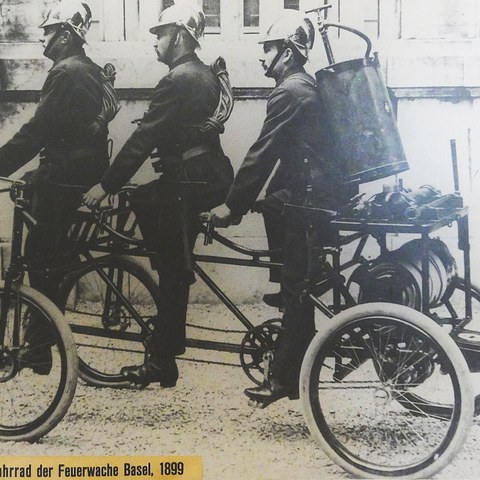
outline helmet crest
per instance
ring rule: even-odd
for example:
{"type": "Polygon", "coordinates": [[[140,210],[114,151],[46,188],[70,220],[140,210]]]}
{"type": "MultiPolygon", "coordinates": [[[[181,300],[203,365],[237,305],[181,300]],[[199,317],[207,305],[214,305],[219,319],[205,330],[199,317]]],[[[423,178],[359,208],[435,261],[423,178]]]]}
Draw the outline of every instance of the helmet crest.
{"type": "Polygon", "coordinates": [[[304,58],[307,58],[309,52],[313,46],[315,35],[315,29],[310,19],[306,17],[296,10],[286,9],[283,15],[270,26],[264,38],[258,43],[263,43],[277,41],[283,41],[287,46],[295,48],[304,58]]]}
{"type": "Polygon", "coordinates": [[[192,0],[177,0],[174,5],[163,10],[160,14],[157,24],[149,29],[150,33],[157,35],[162,27],[169,25],[175,25],[183,27],[190,34],[199,47],[199,38],[203,35],[205,27],[205,17],[204,13],[198,5],[192,0]]]}
{"type": "Polygon", "coordinates": [[[74,33],[78,35],[86,43],[86,35],[91,26],[92,18],[91,9],[87,3],[75,0],[59,1],[58,4],[50,10],[45,21],[38,27],[43,28],[55,25],[66,25],[70,26],[74,33]]]}

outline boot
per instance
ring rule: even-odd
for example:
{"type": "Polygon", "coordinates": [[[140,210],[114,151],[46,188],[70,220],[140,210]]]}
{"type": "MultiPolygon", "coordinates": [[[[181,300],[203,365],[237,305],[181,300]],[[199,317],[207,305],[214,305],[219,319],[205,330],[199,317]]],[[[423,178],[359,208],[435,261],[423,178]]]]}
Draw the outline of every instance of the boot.
{"type": "Polygon", "coordinates": [[[47,375],[51,372],[53,360],[51,347],[54,345],[56,333],[51,324],[46,319],[39,315],[32,313],[27,318],[25,328],[25,336],[24,334],[25,345],[20,355],[19,360],[20,368],[31,368],[33,372],[39,375],[47,375]]]}
{"type": "Polygon", "coordinates": [[[166,388],[175,387],[179,375],[177,365],[174,357],[166,359],[154,359],[150,356],[143,365],[137,366],[131,366],[123,367],[120,372],[125,379],[143,388],[154,382],[159,382],[162,387],[166,388]]]}
{"type": "Polygon", "coordinates": [[[53,363],[51,346],[43,344],[41,345],[33,345],[26,349],[20,356],[19,361],[20,368],[31,368],[34,373],[40,375],[48,375],[51,371],[53,363]]]}
{"type": "Polygon", "coordinates": [[[298,389],[294,387],[281,385],[279,381],[272,377],[269,381],[264,382],[263,386],[249,388],[244,391],[245,395],[249,398],[252,405],[259,408],[265,408],[276,401],[286,397],[292,399],[298,399],[298,389]]]}
{"type": "Polygon", "coordinates": [[[283,301],[281,292],[276,293],[265,294],[263,297],[263,302],[268,305],[272,307],[275,307],[280,309],[284,307],[283,302],[283,301]]]}

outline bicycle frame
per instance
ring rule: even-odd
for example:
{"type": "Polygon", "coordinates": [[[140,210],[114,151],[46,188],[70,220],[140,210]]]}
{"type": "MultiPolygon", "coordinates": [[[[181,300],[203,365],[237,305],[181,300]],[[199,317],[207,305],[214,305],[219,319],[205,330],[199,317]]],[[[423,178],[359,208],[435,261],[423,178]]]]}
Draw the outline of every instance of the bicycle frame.
{"type": "MultiPolygon", "coordinates": [[[[368,239],[372,237],[376,239],[382,253],[387,251],[385,237],[388,232],[412,234],[416,233],[422,236],[422,313],[430,314],[428,306],[428,283],[429,279],[428,262],[428,240],[431,233],[448,224],[458,221],[459,247],[464,253],[466,318],[457,321],[453,328],[458,330],[468,323],[472,316],[469,248],[468,239],[468,221],[467,208],[436,221],[420,225],[376,221],[370,222],[352,219],[335,219],[330,223],[336,234],[336,239],[333,245],[323,248],[321,255],[324,268],[321,274],[313,275],[309,274],[303,283],[301,295],[310,302],[324,315],[329,318],[356,303],[350,292],[341,274],[347,269],[366,261],[362,254],[368,239]],[[345,260],[341,258],[342,246],[358,241],[351,258],[345,260]],[[328,305],[319,297],[331,289],[333,293],[333,304],[328,305]],[[326,259],[327,255],[332,259],[329,263],[326,259]]],[[[137,257],[151,258],[156,254],[145,250],[140,239],[134,237],[135,222],[129,224],[128,217],[132,211],[126,205],[124,197],[116,207],[111,206],[96,213],[96,217],[85,211],[80,216],[93,224],[89,228],[77,227],[75,233],[80,239],[74,250],[75,255],[80,255],[90,264],[95,266],[95,258],[91,253],[122,254],[137,257]]],[[[204,226],[202,232],[231,251],[242,256],[214,255],[193,253],[187,264],[249,332],[255,326],[204,269],[202,264],[220,264],[224,265],[263,268],[277,267],[282,265],[268,259],[272,251],[261,249],[253,249],[237,244],[215,231],[211,232],[208,227],[204,226]]],[[[150,334],[147,324],[135,310],[115,284],[114,280],[100,268],[96,270],[107,286],[107,298],[113,294],[142,328],[148,339],[150,334]]],[[[238,353],[241,347],[237,344],[197,339],[187,339],[187,345],[191,347],[238,353]]],[[[65,273],[75,268],[75,264],[68,264],[59,268],[65,273]]],[[[123,332],[107,332],[111,336],[121,336],[123,332]]]]}
{"type": "MultiPolygon", "coordinates": [[[[116,207],[112,207],[97,213],[96,227],[89,228],[96,233],[90,238],[83,238],[75,253],[84,257],[86,262],[95,267],[95,258],[91,252],[110,254],[123,254],[136,257],[151,258],[156,253],[147,251],[143,247],[140,239],[133,237],[135,225],[128,226],[127,217],[131,211],[123,203],[116,207]],[[114,226],[108,224],[110,219],[116,219],[114,226]],[[97,237],[98,232],[103,232],[103,236],[97,237]]],[[[206,285],[233,314],[245,328],[246,333],[254,328],[254,325],[204,269],[200,264],[220,264],[224,265],[263,268],[280,267],[280,263],[270,261],[271,250],[248,248],[232,241],[217,232],[211,232],[211,238],[232,251],[244,257],[199,254],[194,253],[187,263],[191,268],[206,285]]],[[[341,246],[359,239],[361,240],[350,260],[340,264],[340,247],[325,250],[325,255],[332,255],[334,267],[330,268],[320,277],[306,278],[303,294],[328,317],[332,317],[336,309],[323,303],[317,296],[333,288],[337,298],[344,297],[348,305],[356,304],[347,290],[340,273],[363,260],[361,254],[367,240],[368,235],[360,233],[342,236],[341,246]]],[[[149,338],[150,332],[146,324],[124,296],[117,288],[112,278],[100,268],[96,270],[107,286],[107,298],[112,292],[129,313],[142,327],[149,338]]],[[[240,345],[224,342],[195,339],[187,339],[187,346],[236,353],[240,353],[240,345]]],[[[128,333],[108,332],[105,336],[120,337],[128,333]]],[[[61,267],[62,271],[67,271],[76,265],[66,265],[61,267]]],[[[85,220],[92,219],[92,215],[84,212],[85,220]]],[[[76,228],[76,232],[88,231],[88,228],[76,228]]],[[[208,227],[204,226],[202,232],[208,236],[208,227]]],[[[84,334],[89,332],[86,326],[84,334]]],[[[105,310],[109,309],[106,301],[105,310]]]]}
{"type": "MultiPolygon", "coordinates": [[[[23,235],[23,229],[24,225],[35,225],[37,221],[25,210],[26,204],[25,194],[26,184],[23,182],[13,182],[12,186],[8,188],[0,190],[0,192],[9,192],[14,200],[11,253],[11,260],[9,265],[5,272],[4,289],[0,314],[0,340],[3,344],[6,329],[7,315],[12,300],[11,295],[16,290],[15,286],[20,284],[23,280],[24,274],[27,269],[22,255],[23,235]]],[[[14,347],[18,347],[19,343],[19,328],[20,322],[18,308],[15,309],[14,319],[13,341],[14,347]]],[[[18,298],[15,303],[18,304],[18,298]]]]}

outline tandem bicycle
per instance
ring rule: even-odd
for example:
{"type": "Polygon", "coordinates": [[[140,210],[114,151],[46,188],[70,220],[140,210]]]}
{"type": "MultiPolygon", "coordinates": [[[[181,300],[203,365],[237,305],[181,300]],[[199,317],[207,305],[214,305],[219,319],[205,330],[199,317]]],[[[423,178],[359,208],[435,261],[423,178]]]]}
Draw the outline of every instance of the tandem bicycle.
{"type": "MultiPolygon", "coordinates": [[[[336,217],[328,221],[335,232],[335,242],[320,249],[312,249],[312,261],[317,265],[302,286],[302,301],[310,302],[315,306],[317,332],[304,358],[300,382],[300,396],[308,429],[332,459],[346,470],[358,476],[426,477],[432,475],[448,463],[464,442],[475,412],[475,403],[470,373],[480,371],[480,334],[473,317],[480,298],[480,292],[470,281],[467,207],[448,210],[438,218],[422,222],[370,220],[336,217]],[[460,277],[446,245],[432,234],[458,224],[459,247],[464,256],[464,278],[460,277]],[[386,239],[390,233],[420,237],[408,241],[398,249],[388,250],[386,239]],[[378,245],[379,255],[372,260],[363,256],[367,241],[378,245]]],[[[143,362],[151,335],[149,317],[156,314],[155,279],[135,258],[154,255],[144,249],[137,235],[133,216],[125,199],[96,213],[81,212],[73,227],[77,255],[83,258],[66,276],[62,289],[65,314],[78,346],[81,377],[88,383],[99,386],[130,387],[120,373],[122,366],[143,362]]],[[[283,327],[280,319],[273,319],[257,325],[245,316],[202,265],[210,264],[252,268],[271,267],[268,250],[251,249],[232,241],[205,224],[206,243],[214,242],[231,251],[233,255],[193,254],[190,260],[192,269],[239,320],[243,333],[239,342],[223,341],[222,329],[206,328],[206,336],[212,335],[211,339],[187,339],[190,347],[238,353],[240,364],[249,378],[258,384],[262,383],[283,327]]],[[[312,226],[325,221],[325,211],[316,208],[286,205],[296,215],[305,216],[312,226]]],[[[185,193],[191,182],[182,182],[178,187],[185,193]]],[[[126,189],[118,198],[129,197],[126,189]]]]}

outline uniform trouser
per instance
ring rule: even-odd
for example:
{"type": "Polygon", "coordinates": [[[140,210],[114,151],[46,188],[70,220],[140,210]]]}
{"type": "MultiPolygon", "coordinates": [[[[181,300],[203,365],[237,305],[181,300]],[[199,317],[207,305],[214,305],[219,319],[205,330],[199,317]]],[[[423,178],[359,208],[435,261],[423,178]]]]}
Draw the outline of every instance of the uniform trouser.
{"type": "MultiPolygon", "coordinates": [[[[270,261],[277,263],[283,263],[284,259],[283,249],[285,242],[285,228],[284,221],[281,215],[281,213],[277,214],[262,211],[269,250],[274,250],[270,256],[270,261]]],[[[270,267],[269,272],[269,278],[270,282],[277,283],[281,283],[281,267],[270,267]]]]}
{"type": "MultiPolygon", "coordinates": [[[[74,260],[72,253],[68,251],[67,242],[68,236],[69,220],[72,214],[81,205],[81,192],[61,191],[51,185],[36,185],[33,190],[29,211],[37,223],[30,228],[25,241],[25,256],[30,266],[29,273],[29,280],[32,287],[42,293],[61,308],[59,287],[66,271],[60,272],[59,268],[66,262],[70,262],[74,260]]],[[[41,315],[34,313],[30,318],[25,334],[25,339],[31,344],[48,346],[54,342],[54,334],[47,319],[41,315]]]]}
{"type": "Polygon", "coordinates": [[[73,259],[67,250],[67,235],[72,214],[81,206],[83,192],[67,185],[81,185],[90,186],[98,182],[108,165],[108,158],[96,156],[92,154],[87,157],[66,157],[57,163],[51,163],[43,158],[43,162],[35,171],[27,172],[23,178],[33,185],[29,211],[38,223],[29,230],[25,243],[25,256],[35,264],[34,269],[29,273],[30,283],[33,287],[43,293],[54,302],[58,304],[58,287],[65,273],[45,273],[44,269],[54,269],[73,259]]]}
{"type": "MultiPolygon", "coordinates": [[[[259,202],[258,208],[261,212],[263,217],[269,250],[277,250],[269,256],[272,262],[283,264],[284,258],[284,252],[286,229],[285,219],[282,214],[284,203],[289,201],[290,197],[290,192],[286,189],[267,195],[264,199],[259,202]]],[[[270,272],[269,281],[275,283],[281,283],[281,276],[282,267],[271,267],[270,272]]]]}
{"type": "MultiPolygon", "coordinates": [[[[65,272],[60,273],[59,268],[74,259],[68,248],[68,232],[72,215],[81,205],[83,191],[58,184],[91,186],[99,180],[109,164],[106,155],[97,156],[93,155],[82,157],[65,157],[57,163],[51,163],[43,157],[41,165],[36,170],[28,172],[22,178],[32,184],[32,192],[29,211],[37,223],[29,229],[25,242],[25,256],[31,266],[29,273],[29,278],[31,286],[45,295],[60,307],[59,288],[65,272]],[[52,271],[46,273],[47,268],[52,271]]],[[[49,332],[42,318],[34,318],[32,322],[32,330],[43,332],[41,337],[48,336],[49,332]]]]}
{"type": "MultiPolygon", "coordinates": [[[[309,243],[317,249],[324,245],[332,244],[334,237],[328,218],[316,217],[311,219],[314,225],[307,236],[309,219],[298,216],[293,218],[289,216],[285,220],[285,234],[284,265],[282,271],[282,292],[284,307],[284,330],[279,338],[278,345],[271,368],[271,374],[283,385],[291,387],[298,387],[300,371],[304,355],[315,333],[314,308],[306,299],[302,304],[300,299],[301,289],[300,283],[307,279],[307,275],[319,273],[323,267],[322,263],[313,259],[309,260],[309,243]]],[[[354,185],[349,186],[332,184],[316,191],[315,204],[330,210],[336,210],[358,192],[358,187],[354,185]]],[[[305,202],[303,197],[292,194],[291,204],[301,205],[305,202]]]]}
{"type": "Polygon", "coordinates": [[[183,229],[186,225],[188,241],[188,251],[191,255],[200,225],[198,218],[199,211],[194,209],[182,214],[182,206],[174,192],[152,191],[159,186],[147,186],[151,191],[151,198],[142,200],[133,199],[132,204],[142,234],[145,247],[150,251],[156,253],[151,262],[153,267],[159,272],[159,307],[158,316],[154,318],[153,342],[150,353],[158,359],[174,357],[185,352],[186,335],[185,330],[187,306],[190,286],[194,279],[193,273],[188,270],[185,260],[183,229]],[[185,223],[182,222],[182,215],[185,215],[185,223]]]}
{"type": "Polygon", "coordinates": [[[80,191],[60,191],[50,185],[35,187],[31,204],[30,212],[37,222],[29,231],[25,243],[25,255],[29,262],[32,262],[33,269],[29,273],[30,285],[58,304],[59,285],[65,273],[55,272],[54,270],[71,259],[67,250],[67,236],[70,218],[80,205],[82,200],[80,191]],[[46,269],[53,270],[53,272],[45,273],[46,269]]]}
{"type": "Polygon", "coordinates": [[[271,375],[284,386],[296,387],[298,384],[301,365],[307,348],[315,333],[314,316],[314,309],[311,304],[300,302],[299,285],[305,279],[308,269],[308,251],[306,237],[306,229],[301,226],[295,226],[289,225],[285,236],[285,258],[282,273],[282,291],[284,306],[284,330],[281,334],[271,367],[271,375]]]}

